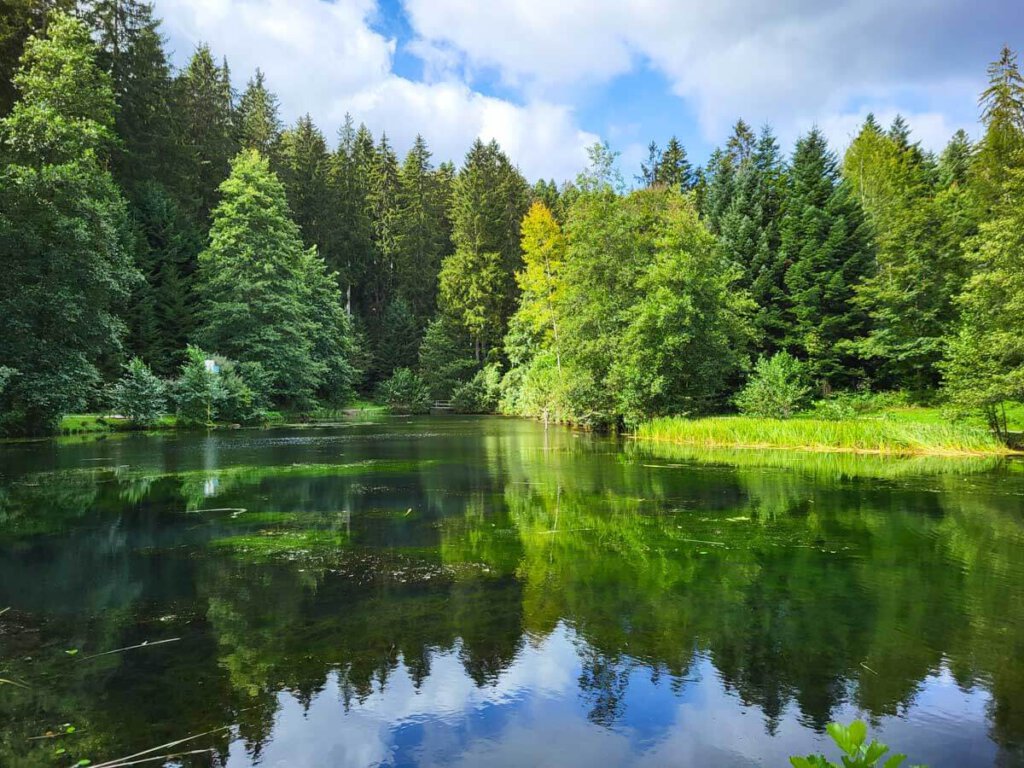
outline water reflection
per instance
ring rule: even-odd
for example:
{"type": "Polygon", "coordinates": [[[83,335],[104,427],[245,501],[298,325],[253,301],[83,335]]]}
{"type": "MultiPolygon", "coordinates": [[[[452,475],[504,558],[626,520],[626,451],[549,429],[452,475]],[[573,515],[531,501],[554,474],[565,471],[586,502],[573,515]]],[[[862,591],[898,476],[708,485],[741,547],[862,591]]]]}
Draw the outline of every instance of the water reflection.
{"type": "MultiPolygon", "coordinates": [[[[703,453],[594,439],[516,421],[439,419],[288,432],[0,446],[0,608],[0,676],[31,685],[0,688],[0,765],[53,765],[52,744],[27,739],[74,720],[69,756],[108,759],[223,725],[231,729],[205,739],[219,765],[554,765],[783,764],[787,755],[820,747],[824,723],[865,715],[900,749],[933,766],[1024,763],[1024,528],[1020,508],[1024,474],[1000,462],[911,461],[849,457],[703,453]],[[88,654],[173,636],[175,643],[85,661],[88,654]]],[[[211,756],[193,754],[184,763],[208,766],[211,756]]]]}

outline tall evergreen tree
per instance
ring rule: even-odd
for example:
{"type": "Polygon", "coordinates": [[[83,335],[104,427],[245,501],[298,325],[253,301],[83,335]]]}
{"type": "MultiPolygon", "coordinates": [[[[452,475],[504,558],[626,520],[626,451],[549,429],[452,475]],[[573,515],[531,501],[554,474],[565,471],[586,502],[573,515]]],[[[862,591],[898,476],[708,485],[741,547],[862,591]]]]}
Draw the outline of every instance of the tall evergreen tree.
{"type": "Polygon", "coordinates": [[[292,218],[299,225],[306,247],[315,246],[321,257],[330,264],[334,262],[337,236],[337,207],[330,180],[330,158],[325,139],[308,114],[299,119],[296,124],[281,135],[279,150],[280,178],[285,187],[292,218]]]}
{"type": "Polygon", "coordinates": [[[276,162],[282,128],[278,112],[279,108],[277,96],[266,88],[264,73],[258,69],[249,81],[239,100],[237,114],[238,142],[241,149],[255,149],[273,162],[276,162]]]}
{"type": "Polygon", "coordinates": [[[397,157],[388,140],[386,134],[382,134],[370,164],[366,202],[368,207],[373,236],[372,262],[364,281],[366,293],[366,317],[372,341],[378,340],[384,311],[393,296],[401,236],[399,216],[400,196],[400,177],[397,157]]]}
{"type": "Polygon", "coordinates": [[[864,374],[863,364],[856,350],[855,341],[861,338],[867,329],[867,316],[854,300],[856,288],[870,273],[873,257],[869,230],[860,206],[850,186],[840,176],[837,159],[829,149],[824,135],[816,128],[797,142],[788,176],[786,208],[781,225],[780,258],[788,265],[785,280],[791,304],[786,342],[788,349],[806,360],[811,374],[825,393],[837,385],[854,385],[864,374]]]}
{"type": "Polygon", "coordinates": [[[943,339],[955,317],[952,298],[959,290],[961,271],[958,241],[947,241],[932,181],[934,172],[917,145],[910,142],[910,127],[899,117],[887,133],[883,133],[872,120],[867,122],[846,153],[843,170],[872,226],[877,264],[857,288],[858,302],[871,317],[871,327],[860,348],[865,356],[878,362],[889,385],[904,385],[921,391],[937,384],[938,374],[935,366],[942,356],[943,339]]]}
{"type": "Polygon", "coordinates": [[[648,188],[654,185],[657,181],[658,171],[662,153],[656,142],[651,141],[647,148],[648,152],[647,161],[641,164],[641,173],[635,177],[636,181],[643,186],[648,188]]]}
{"type": "Polygon", "coordinates": [[[781,349],[786,329],[787,293],[785,283],[786,266],[780,255],[781,236],[780,229],[785,190],[785,169],[776,139],[769,127],[765,126],[748,161],[741,165],[734,181],[732,198],[720,224],[721,241],[733,263],[741,270],[740,284],[749,291],[757,307],[754,321],[759,353],[769,355],[781,349]]]}
{"type": "Polygon", "coordinates": [[[77,0],[4,0],[0,6],[0,117],[7,115],[19,95],[13,79],[19,67],[25,43],[31,36],[44,34],[50,11],[58,10],[69,13],[75,10],[77,0]]]}
{"type": "Polygon", "coordinates": [[[331,158],[329,173],[330,186],[336,206],[336,246],[333,252],[324,255],[329,267],[337,273],[341,288],[345,295],[347,310],[352,313],[354,288],[361,283],[367,269],[372,246],[372,231],[366,199],[368,180],[368,160],[364,159],[363,145],[368,142],[372,157],[373,141],[364,125],[356,132],[350,115],[346,115],[344,124],[339,133],[337,149],[331,158]]]}
{"type": "Polygon", "coordinates": [[[973,169],[973,181],[980,199],[986,208],[993,207],[1007,180],[1010,169],[1024,165],[1022,154],[1024,147],[1024,79],[1019,70],[1016,53],[1004,46],[998,60],[988,67],[989,84],[980,97],[981,117],[985,130],[976,155],[973,169]]]}
{"type": "Polygon", "coordinates": [[[326,373],[326,365],[315,357],[314,344],[318,322],[307,299],[308,257],[297,226],[290,218],[283,186],[270,170],[267,160],[253,150],[245,150],[232,161],[231,174],[220,186],[222,198],[213,213],[209,244],[200,255],[199,287],[200,311],[196,340],[205,349],[242,362],[260,363],[265,369],[274,401],[297,407],[309,406],[326,373]]]}
{"type": "Polygon", "coordinates": [[[396,281],[397,292],[407,301],[419,328],[423,328],[436,311],[437,284],[441,261],[450,251],[450,228],[447,222],[447,203],[436,172],[430,162],[431,155],[422,137],[417,136],[413,146],[407,155],[400,170],[399,208],[398,215],[399,245],[396,281]]]}
{"type": "Polygon", "coordinates": [[[124,328],[115,313],[138,276],[131,265],[126,207],[107,168],[113,137],[115,102],[109,76],[96,63],[96,50],[83,23],[58,12],[49,17],[46,37],[28,40],[14,83],[22,97],[0,124],[0,145],[4,148],[0,172],[0,257],[5,273],[0,288],[0,358],[13,373],[2,394],[0,430],[36,432],[53,428],[62,414],[82,406],[99,380],[98,361],[119,350],[124,328]]]}
{"type": "Polygon", "coordinates": [[[674,135],[669,141],[664,151],[660,155],[653,174],[653,183],[662,184],[670,188],[680,191],[687,191],[692,188],[694,183],[693,171],[685,149],[674,135]]]}
{"type": "Polygon", "coordinates": [[[521,265],[520,238],[520,223],[529,200],[529,190],[525,181],[495,141],[485,144],[477,138],[468,154],[453,189],[452,210],[454,253],[445,259],[441,269],[440,290],[443,308],[462,323],[474,340],[475,355],[479,360],[485,351],[498,343],[504,335],[507,321],[514,309],[516,290],[513,275],[521,265]]]}
{"type": "Polygon", "coordinates": [[[178,141],[186,150],[185,174],[189,202],[194,206],[200,221],[205,222],[216,203],[218,188],[229,172],[230,161],[236,152],[233,105],[229,74],[226,63],[218,67],[207,45],[200,45],[176,81],[176,100],[178,141]]]}

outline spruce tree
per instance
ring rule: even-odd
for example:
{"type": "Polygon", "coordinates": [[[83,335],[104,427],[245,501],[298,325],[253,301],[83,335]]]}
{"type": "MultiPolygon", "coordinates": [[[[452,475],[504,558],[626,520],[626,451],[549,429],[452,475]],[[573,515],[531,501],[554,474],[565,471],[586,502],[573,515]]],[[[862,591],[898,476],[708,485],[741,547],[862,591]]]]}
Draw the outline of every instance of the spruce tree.
{"type": "Polygon", "coordinates": [[[258,69],[249,81],[239,100],[237,114],[238,142],[241,149],[255,149],[270,160],[273,166],[277,159],[282,129],[278,112],[279,108],[277,96],[266,88],[264,73],[258,69]]]}
{"type": "Polygon", "coordinates": [[[447,208],[443,190],[439,184],[439,178],[430,161],[431,155],[422,137],[417,136],[413,146],[407,155],[400,170],[399,208],[398,215],[399,242],[396,281],[397,293],[406,300],[419,328],[423,328],[436,311],[437,284],[441,261],[450,251],[450,228],[447,222],[447,208]]]}
{"type": "Polygon", "coordinates": [[[284,185],[292,217],[299,226],[306,247],[315,246],[320,256],[333,264],[337,229],[336,225],[337,207],[330,181],[330,158],[325,139],[308,114],[299,119],[295,126],[282,133],[279,148],[280,178],[284,185]]]}
{"type": "MultiPolygon", "coordinates": [[[[357,133],[350,115],[346,115],[344,124],[339,133],[337,149],[330,159],[329,170],[329,180],[332,196],[337,207],[335,217],[335,247],[333,251],[325,255],[328,265],[338,276],[339,285],[345,296],[347,309],[351,315],[353,306],[353,292],[356,286],[361,284],[367,270],[372,246],[372,230],[366,201],[368,178],[368,167],[363,163],[360,135],[368,133],[363,125],[357,133]]],[[[372,137],[368,139],[372,150],[372,137]]]]}
{"type": "Polygon", "coordinates": [[[653,174],[653,183],[661,184],[675,190],[684,192],[690,190],[694,183],[693,171],[685,149],[674,135],[669,141],[664,151],[660,155],[653,174]]]}
{"type": "Polygon", "coordinates": [[[217,200],[217,190],[229,173],[231,159],[236,153],[237,145],[234,124],[233,102],[227,65],[216,65],[209,47],[201,44],[175,82],[178,141],[187,151],[183,172],[186,183],[187,199],[194,207],[199,221],[205,223],[217,200]]]}
{"type": "Polygon", "coordinates": [[[937,365],[943,354],[943,340],[956,316],[951,299],[959,290],[960,274],[959,239],[947,240],[949,230],[943,226],[943,212],[935,199],[934,170],[916,144],[910,142],[910,128],[902,118],[898,118],[885,134],[869,119],[847,151],[843,169],[873,229],[876,265],[857,288],[857,302],[871,317],[871,328],[859,347],[864,356],[878,364],[886,384],[923,391],[938,383],[937,365]]]}
{"type": "Polygon", "coordinates": [[[366,316],[372,340],[377,340],[382,329],[381,322],[384,311],[394,292],[401,234],[399,217],[400,195],[400,178],[397,158],[386,135],[382,134],[370,164],[366,202],[368,207],[373,239],[372,260],[364,282],[366,293],[366,316]]]}
{"type": "Polygon", "coordinates": [[[99,381],[98,361],[118,352],[124,328],[114,311],[124,302],[138,276],[131,264],[126,206],[107,168],[113,139],[115,103],[109,75],[96,64],[96,50],[83,23],[56,12],[49,17],[46,37],[28,40],[14,82],[21,96],[10,114],[0,122],[0,144],[4,148],[0,170],[0,261],[4,266],[4,279],[0,284],[0,330],[5,368],[14,370],[0,398],[1,430],[20,432],[39,432],[54,428],[61,415],[82,406],[99,381]]]}
{"type": "Polygon", "coordinates": [[[988,210],[994,207],[1012,168],[1024,166],[1024,79],[1019,70],[1016,53],[1004,46],[998,59],[988,67],[989,84],[980,97],[981,117],[985,129],[972,169],[974,185],[979,198],[988,210]]]}
{"type": "Polygon", "coordinates": [[[477,139],[470,150],[454,186],[451,211],[455,252],[444,260],[441,271],[440,288],[443,309],[461,322],[474,340],[475,357],[480,360],[484,352],[498,343],[504,335],[507,321],[514,309],[516,290],[513,275],[521,265],[520,223],[529,199],[529,190],[524,179],[494,140],[487,144],[477,139]]]}
{"type": "Polygon", "coordinates": [[[780,257],[780,228],[785,192],[785,169],[775,136],[767,125],[762,131],[749,160],[741,166],[734,180],[732,198],[720,224],[721,241],[730,259],[741,271],[740,284],[749,291],[757,307],[753,324],[760,354],[769,355],[781,349],[786,328],[787,294],[785,283],[786,265],[780,257]]]}
{"type": "Polygon", "coordinates": [[[268,161],[253,150],[245,150],[232,161],[230,176],[220,185],[221,201],[213,212],[208,246],[199,256],[199,326],[195,335],[197,343],[209,351],[242,362],[261,363],[267,374],[272,397],[278,403],[301,408],[309,407],[327,369],[315,356],[313,343],[318,323],[308,302],[307,276],[310,270],[298,227],[290,218],[283,186],[269,168],[268,161]]]}
{"type": "Polygon", "coordinates": [[[807,362],[810,374],[826,394],[833,386],[854,386],[866,371],[854,344],[867,330],[867,315],[854,300],[857,287],[870,272],[873,256],[869,230],[852,189],[840,176],[837,159],[829,149],[824,135],[816,128],[797,142],[788,176],[786,208],[781,225],[780,259],[788,265],[785,279],[790,305],[785,342],[788,350],[807,362]]]}

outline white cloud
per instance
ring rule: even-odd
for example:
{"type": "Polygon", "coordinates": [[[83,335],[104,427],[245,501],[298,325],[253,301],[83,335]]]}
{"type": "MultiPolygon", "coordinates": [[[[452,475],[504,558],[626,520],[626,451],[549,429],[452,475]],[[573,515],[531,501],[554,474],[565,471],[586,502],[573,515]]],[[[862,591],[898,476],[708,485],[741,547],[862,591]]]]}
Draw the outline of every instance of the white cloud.
{"type": "Polygon", "coordinates": [[[995,56],[1007,27],[1024,19],[1024,5],[1018,7],[989,0],[912,0],[894,4],[888,0],[847,0],[831,3],[804,0],[764,3],[735,0],[708,3],[704,0],[566,0],[556,3],[545,0],[404,0],[413,26],[425,41],[462,52],[468,67],[496,71],[503,82],[518,86],[533,96],[564,93],[569,89],[633,71],[639,60],[665,75],[674,93],[694,105],[704,137],[717,141],[739,115],[754,123],[772,122],[787,138],[795,126],[823,121],[831,115],[885,108],[895,101],[909,112],[943,115],[947,124],[970,125],[974,118],[974,96],[984,76],[984,63],[995,56]]]}
{"type": "Polygon", "coordinates": [[[269,86],[279,96],[283,117],[290,122],[307,111],[330,138],[348,111],[378,134],[385,130],[399,151],[409,148],[416,133],[423,133],[438,160],[452,159],[459,163],[475,137],[495,138],[528,177],[572,178],[585,162],[585,147],[598,138],[578,128],[570,108],[540,98],[521,105],[475,92],[455,78],[452,62],[446,64],[437,56],[431,82],[416,82],[397,76],[392,69],[396,43],[374,30],[369,22],[378,9],[375,0],[157,0],[156,11],[163,19],[177,65],[183,65],[198,42],[208,42],[216,56],[227,56],[237,88],[242,86],[257,66],[265,72],[269,86]]]}

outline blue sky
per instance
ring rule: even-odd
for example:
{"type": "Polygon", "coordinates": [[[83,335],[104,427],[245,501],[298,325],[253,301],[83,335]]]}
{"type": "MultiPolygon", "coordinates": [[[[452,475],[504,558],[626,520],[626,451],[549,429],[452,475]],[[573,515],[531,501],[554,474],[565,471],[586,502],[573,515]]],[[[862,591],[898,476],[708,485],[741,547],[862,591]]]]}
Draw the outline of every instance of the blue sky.
{"type": "Polygon", "coordinates": [[[1017,0],[635,0],[155,0],[176,65],[182,65],[201,40],[229,59],[238,89],[259,65],[279,97],[286,122],[308,111],[328,136],[333,136],[347,111],[378,134],[384,130],[401,151],[421,132],[439,159],[460,160],[473,137],[496,138],[528,177],[572,178],[585,162],[585,147],[600,138],[620,152],[623,174],[632,179],[651,139],[662,145],[672,134],[680,137],[695,162],[702,162],[739,116],[756,127],[770,122],[785,147],[814,124],[820,126],[841,150],[869,110],[885,121],[902,112],[925,147],[938,150],[957,127],[977,135],[977,96],[985,82],[985,68],[1005,43],[1018,50],[1024,47],[1024,2],[1017,0]]]}

